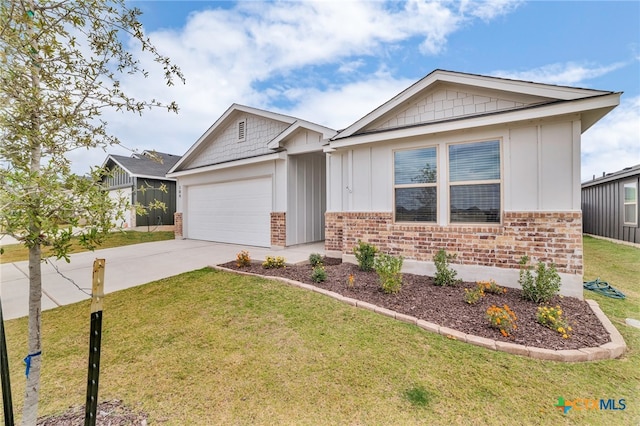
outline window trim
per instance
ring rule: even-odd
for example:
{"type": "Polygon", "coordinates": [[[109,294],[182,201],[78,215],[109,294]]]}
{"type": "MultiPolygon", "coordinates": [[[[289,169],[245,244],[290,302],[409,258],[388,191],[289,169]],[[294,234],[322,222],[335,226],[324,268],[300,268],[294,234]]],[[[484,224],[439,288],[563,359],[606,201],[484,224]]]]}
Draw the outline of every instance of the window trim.
{"type": "Polygon", "coordinates": [[[391,158],[392,162],[392,219],[394,223],[403,224],[421,224],[427,226],[439,225],[440,209],[440,179],[441,173],[439,165],[439,160],[440,152],[439,144],[428,144],[407,148],[397,149],[393,149],[391,158]],[[436,167],[436,173],[435,182],[431,183],[422,183],[400,184],[395,184],[395,158],[396,152],[415,151],[430,148],[435,149],[436,167]],[[436,187],[436,216],[435,221],[431,222],[419,221],[396,221],[396,189],[413,188],[423,188],[425,187],[436,187]]]}
{"type": "Polygon", "coordinates": [[[485,227],[498,226],[502,226],[503,221],[504,203],[504,154],[503,149],[504,146],[502,137],[483,138],[478,140],[472,140],[447,143],[445,151],[446,159],[446,163],[447,211],[447,224],[457,226],[480,226],[485,227]],[[459,145],[489,142],[497,141],[499,145],[500,163],[499,162],[500,179],[466,181],[460,181],[450,182],[450,166],[449,147],[453,145],[459,145]],[[476,185],[483,185],[500,184],[500,207],[498,215],[499,217],[499,222],[453,222],[451,219],[451,186],[476,185]]]}
{"type": "Polygon", "coordinates": [[[638,226],[638,185],[637,181],[622,181],[622,188],[623,218],[623,224],[626,226],[638,226]],[[632,202],[627,202],[626,199],[626,193],[625,195],[627,185],[632,185],[635,191],[635,200],[632,202]],[[631,222],[627,221],[626,212],[626,207],[630,205],[635,206],[635,221],[631,222]]]}

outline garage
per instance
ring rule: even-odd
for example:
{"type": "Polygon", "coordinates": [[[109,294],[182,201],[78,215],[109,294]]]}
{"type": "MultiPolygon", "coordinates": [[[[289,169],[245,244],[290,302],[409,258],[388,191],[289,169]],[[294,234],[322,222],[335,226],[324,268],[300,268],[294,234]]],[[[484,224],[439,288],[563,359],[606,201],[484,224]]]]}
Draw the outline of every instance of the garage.
{"type": "Polygon", "coordinates": [[[211,184],[187,186],[187,210],[189,214],[186,224],[186,238],[246,245],[270,247],[270,214],[272,210],[272,177],[267,177],[211,184]]]}

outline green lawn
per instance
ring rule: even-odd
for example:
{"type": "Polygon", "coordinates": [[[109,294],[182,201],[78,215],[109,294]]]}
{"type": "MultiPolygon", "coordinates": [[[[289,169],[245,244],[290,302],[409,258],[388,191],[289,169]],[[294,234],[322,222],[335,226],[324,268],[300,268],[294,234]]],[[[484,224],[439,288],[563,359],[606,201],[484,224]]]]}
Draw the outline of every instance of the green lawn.
{"type": "MultiPolygon", "coordinates": [[[[586,278],[599,276],[629,295],[625,301],[595,297],[623,335],[630,349],[622,359],[587,363],[567,364],[518,357],[454,341],[368,311],[357,309],[321,295],[264,279],[247,277],[204,269],[109,295],[105,300],[100,399],[121,399],[133,409],[149,412],[150,424],[177,425],[245,424],[342,424],[498,425],[515,424],[636,425],[640,423],[640,330],[622,325],[626,316],[638,317],[640,249],[585,238],[586,278]],[[566,416],[553,406],[558,399],[626,399],[626,411],[570,411],[566,416]]],[[[43,379],[40,415],[64,412],[70,405],[84,405],[89,321],[89,302],[43,312],[43,379]]],[[[26,354],[26,319],[6,321],[15,404],[20,406],[24,384],[24,367],[21,360],[26,354]]]]}
{"type": "MultiPolygon", "coordinates": [[[[108,248],[148,242],[167,240],[175,238],[174,232],[170,231],[140,232],[136,231],[125,231],[121,232],[114,232],[107,235],[98,249],[108,248]]],[[[19,261],[28,260],[28,249],[22,244],[3,245],[4,252],[0,256],[0,263],[10,263],[19,261]]],[[[76,253],[88,250],[78,244],[78,239],[74,238],[72,241],[71,253],[76,253]]],[[[48,248],[44,247],[44,253],[46,254],[48,248]]]]}

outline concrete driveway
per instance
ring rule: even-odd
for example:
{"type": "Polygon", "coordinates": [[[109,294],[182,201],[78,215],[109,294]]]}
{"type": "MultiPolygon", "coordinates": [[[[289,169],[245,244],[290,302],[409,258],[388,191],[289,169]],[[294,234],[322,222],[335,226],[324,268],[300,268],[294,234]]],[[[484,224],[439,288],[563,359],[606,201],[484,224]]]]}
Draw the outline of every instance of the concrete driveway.
{"type": "MultiPolygon", "coordinates": [[[[323,242],[277,249],[260,248],[193,240],[168,240],[73,254],[70,263],[55,259],[42,265],[43,283],[42,310],[50,309],[91,298],[62,275],[72,280],[89,294],[91,293],[92,268],[93,262],[97,257],[106,259],[105,274],[105,294],[212,265],[234,260],[238,251],[248,250],[253,260],[262,260],[268,255],[284,256],[289,264],[306,261],[311,253],[324,253],[324,246],[323,242]]],[[[28,315],[28,261],[0,264],[0,291],[4,319],[16,318],[28,315]]]]}

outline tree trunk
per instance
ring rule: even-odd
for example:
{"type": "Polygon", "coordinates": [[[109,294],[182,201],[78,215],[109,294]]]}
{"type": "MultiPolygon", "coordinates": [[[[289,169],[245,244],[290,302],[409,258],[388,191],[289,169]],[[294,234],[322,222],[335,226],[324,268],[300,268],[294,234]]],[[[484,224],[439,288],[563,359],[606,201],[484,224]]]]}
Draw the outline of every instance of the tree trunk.
{"type": "Polygon", "coordinates": [[[23,426],[36,426],[38,407],[38,403],[40,383],[41,359],[40,355],[32,356],[41,352],[41,288],[42,284],[41,267],[41,245],[37,243],[29,249],[29,310],[28,333],[28,353],[31,355],[29,373],[26,382],[22,423],[23,426]]]}

